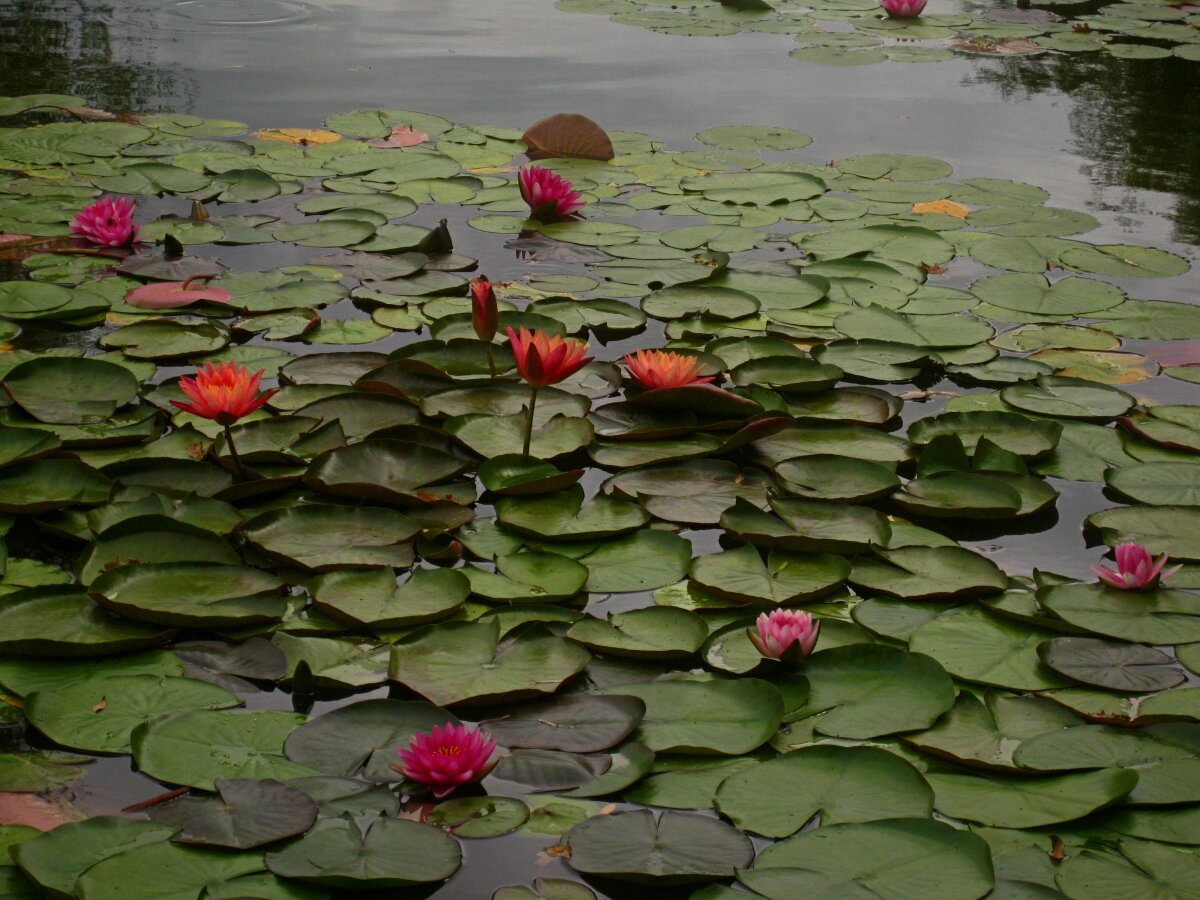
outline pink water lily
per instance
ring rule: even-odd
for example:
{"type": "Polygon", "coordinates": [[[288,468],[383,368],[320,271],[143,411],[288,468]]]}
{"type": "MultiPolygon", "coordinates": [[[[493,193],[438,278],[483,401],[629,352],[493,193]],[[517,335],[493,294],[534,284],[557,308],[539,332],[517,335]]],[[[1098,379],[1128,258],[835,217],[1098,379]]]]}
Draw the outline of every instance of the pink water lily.
{"type": "Polygon", "coordinates": [[[445,797],[460,787],[477,782],[486,776],[496,763],[489,758],[497,745],[485,732],[462,725],[449,723],[443,726],[434,726],[429,735],[419,732],[412,737],[407,749],[397,749],[402,765],[391,766],[408,779],[427,786],[437,798],[445,797]]]}
{"type": "Polygon", "coordinates": [[[111,247],[119,247],[131,245],[136,238],[139,228],[133,224],[133,216],[136,205],[133,200],[121,197],[105,197],[85,207],[76,215],[70,225],[70,230],[75,234],[98,246],[111,247]]]}
{"type": "Polygon", "coordinates": [[[1168,557],[1165,553],[1155,561],[1145,546],[1132,542],[1119,544],[1115,549],[1116,571],[1104,566],[1093,566],[1093,571],[1109,586],[1121,589],[1153,589],[1162,581],[1180,570],[1181,564],[1164,571],[1164,567],[1168,561],[1168,557]]]}
{"type": "Polygon", "coordinates": [[[927,0],[880,0],[881,5],[890,18],[913,18],[919,16],[925,7],[927,0]]]}
{"type": "Polygon", "coordinates": [[[548,169],[538,166],[525,166],[518,171],[518,179],[521,196],[530,208],[532,218],[547,222],[571,215],[586,205],[579,192],[573,190],[571,182],[548,169]]]}
{"type": "Polygon", "coordinates": [[[810,614],[787,609],[776,609],[769,613],[763,613],[756,619],[756,629],[747,629],[747,636],[763,656],[791,663],[798,662],[812,653],[819,635],[820,625],[810,614]]]}
{"type": "Polygon", "coordinates": [[[192,287],[196,281],[207,281],[210,277],[202,275],[193,277],[183,282],[156,282],[139,286],[128,293],[125,298],[125,302],[132,306],[150,309],[166,309],[184,307],[201,301],[229,303],[232,296],[230,292],[222,288],[212,287],[192,287]]]}

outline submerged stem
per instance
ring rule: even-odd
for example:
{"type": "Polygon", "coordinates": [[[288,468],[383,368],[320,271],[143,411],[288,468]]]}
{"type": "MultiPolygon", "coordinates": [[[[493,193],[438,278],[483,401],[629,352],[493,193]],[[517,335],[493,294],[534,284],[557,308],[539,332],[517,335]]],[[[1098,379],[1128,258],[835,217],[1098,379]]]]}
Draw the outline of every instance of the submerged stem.
{"type": "Polygon", "coordinates": [[[523,448],[523,455],[529,458],[534,418],[534,414],[537,400],[538,388],[534,387],[531,390],[531,399],[524,437],[523,448]]]}

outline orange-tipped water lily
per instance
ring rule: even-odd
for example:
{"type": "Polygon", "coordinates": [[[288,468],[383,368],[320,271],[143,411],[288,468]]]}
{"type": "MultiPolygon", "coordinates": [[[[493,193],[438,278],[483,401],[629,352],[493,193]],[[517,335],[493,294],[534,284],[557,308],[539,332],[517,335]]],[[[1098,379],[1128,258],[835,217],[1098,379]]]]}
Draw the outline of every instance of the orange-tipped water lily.
{"type": "Polygon", "coordinates": [[[223,426],[230,453],[240,474],[244,474],[229,427],[239,419],[257,410],[277,393],[277,389],[259,392],[263,369],[251,375],[248,368],[229,362],[218,364],[209,363],[192,377],[181,377],[179,387],[192,402],[170,401],[175,407],[194,415],[212,420],[223,426]]]}
{"type": "Polygon", "coordinates": [[[551,336],[538,331],[531,331],[523,327],[516,331],[510,327],[506,329],[519,374],[532,388],[528,417],[523,446],[523,454],[529,455],[534,413],[538,390],[560,382],[569,377],[591,361],[592,357],[587,356],[587,343],[560,336],[551,336]]]}
{"type": "Polygon", "coordinates": [[[703,363],[692,357],[671,351],[657,350],[639,350],[632,354],[626,354],[624,358],[631,374],[643,388],[648,390],[680,387],[711,382],[715,376],[702,377],[703,363]]]}

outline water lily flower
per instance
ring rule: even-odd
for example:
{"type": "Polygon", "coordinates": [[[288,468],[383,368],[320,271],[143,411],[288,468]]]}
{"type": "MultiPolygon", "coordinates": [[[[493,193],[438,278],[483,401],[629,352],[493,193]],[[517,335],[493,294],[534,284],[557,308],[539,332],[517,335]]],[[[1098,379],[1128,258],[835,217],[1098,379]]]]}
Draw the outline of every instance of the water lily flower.
{"type": "Polygon", "coordinates": [[[700,377],[700,373],[703,369],[703,363],[693,357],[671,351],[657,350],[639,350],[632,354],[626,354],[624,358],[632,375],[647,390],[680,387],[711,382],[715,376],[700,377]]]}
{"type": "Polygon", "coordinates": [[[1115,549],[1116,571],[1104,566],[1093,566],[1093,571],[1109,586],[1121,589],[1153,589],[1162,581],[1180,570],[1181,565],[1177,565],[1168,570],[1163,571],[1169,557],[1165,553],[1155,561],[1145,546],[1132,542],[1119,544],[1115,549]]]}
{"type": "Polygon", "coordinates": [[[518,170],[518,179],[521,196],[530,208],[532,218],[548,222],[571,215],[586,205],[580,194],[572,188],[571,182],[548,169],[538,166],[526,166],[518,170]]]}
{"type": "Polygon", "coordinates": [[[435,797],[442,798],[460,787],[480,781],[495,766],[495,761],[488,761],[497,744],[485,732],[459,724],[432,727],[430,735],[418,731],[411,740],[407,749],[397,749],[402,765],[391,766],[408,779],[430,787],[435,797]]]}
{"type": "Polygon", "coordinates": [[[926,6],[927,0],[880,0],[881,5],[890,18],[913,18],[919,16],[926,6]]]}
{"type": "Polygon", "coordinates": [[[787,609],[776,609],[769,613],[763,613],[756,619],[756,629],[747,629],[747,636],[763,656],[791,663],[798,662],[812,653],[819,635],[820,623],[814,620],[810,614],[787,609]]]}
{"type": "Polygon", "coordinates": [[[232,295],[227,289],[212,287],[191,287],[195,281],[206,281],[213,276],[203,275],[196,275],[183,282],[155,282],[139,286],[128,293],[125,298],[125,302],[135,307],[151,309],[163,309],[184,307],[201,301],[216,302],[230,302],[232,295]]]}
{"type": "Polygon", "coordinates": [[[98,246],[111,247],[129,246],[136,238],[139,227],[133,224],[135,201],[121,197],[105,197],[85,207],[76,215],[70,225],[70,230],[75,234],[98,246]]]}
{"type": "Polygon", "coordinates": [[[592,357],[586,355],[587,343],[560,336],[550,336],[542,332],[529,330],[523,327],[516,331],[510,327],[506,329],[519,374],[531,387],[531,399],[523,446],[523,454],[529,456],[535,406],[539,389],[561,382],[590,362],[592,357]]]}
{"type": "Polygon", "coordinates": [[[264,370],[251,375],[248,369],[231,362],[219,364],[209,363],[193,377],[182,377],[179,381],[180,388],[192,402],[170,401],[176,407],[192,414],[215,421],[224,427],[226,441],[238,473],[244,476],[245,471],[238,456],[229,427],[239,419],[257,410],[278,391],[274,389],[259,393],[259,386],[264,370]]]}

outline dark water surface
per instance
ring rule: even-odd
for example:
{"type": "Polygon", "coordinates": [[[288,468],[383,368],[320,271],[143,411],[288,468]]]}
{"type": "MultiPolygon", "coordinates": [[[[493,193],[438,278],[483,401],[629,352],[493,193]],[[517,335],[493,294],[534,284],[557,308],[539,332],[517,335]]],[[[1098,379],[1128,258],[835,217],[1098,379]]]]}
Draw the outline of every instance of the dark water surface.
{"type": "MultiPolygon", "coordinates": [[[[253,127],[318,127],[325,116],[356,108],[395,107],[427,111],[461,122],[490,122],[519,128],[556,111],[583,112],[611,130],[646,131],[675,149],[690,148],[693,134],[709,126],[745,123],[792,127],[815,137],[804,157],[817,162],[865,153],[896,152],[934,156],[954,164],[956,177],[991,177],[1033,182],[1051,191],[1050,205],[1085,210],[1102,223],[1086,240],[1154,245],[1197,260],[1200,241],[1200,63],[1179,59],[1126,61],[1099,54],[1050,55],[1021,59],[960,58],[951,62],[840,67],[803,64],[788,58],[788,35],[745,33],[717,39],[666,35],[554,9],[553,0],[327,0],[159,0],[109,4],[84,0],[0,0],[0,96],[53,91],[84,96],[94,106],[115,111],[169,111],[245,121],[253,127]]],[[[1079,524],[1090,511],[1109,505],[1096,484],[1051,481],[1061,492],[1056,523],[1038,523],[1045,531],[961,542],[987,554],[1012,574],[1028,574],[1034,565],[1084,579],[1103,548],[1082,552],[1079,524]]],[[[492,843],[463,842],[467,865],[433,897],[485,898],[499,884],[568,874],[561,862],[537,854],[555,838],[508,837],[492,843]]],[[[163,790],[158,783],[130,771],[127,757],[93,765],[78,802],[91,814],[108,813],[163,790]]],[[[459,226],[460,252],[483,257],[485,271],[505,278],[524,271],[518,259],[489,260],[497,241],[459,226]]],[[[1200,280],[1194,274],[1153,281],[1154,298],[1200,302],[1200,280]]],[[[1194,387],[1162,380],[1131,386],[1136,396],[1183,400],[1194,387]]],[[[276,693],[247,695],[250,708],[287,706],[289,697],[276,693]]],[[[714,532],[691,534],[699,551],[716,550],[714,532]]],[[[928,12],[960,12],[957,0],[931,0],[928,12]]],[[[912,414],[936,412],[936,402],[905,407],[912,414]]],[[[237,269],[239,248],[222,248],[222,256],[237,269]]],[[[1124,349],[1141,352],[1148,344],[1126,340],[1124,349]]],[[[627,349],[618,345],[600,354],[608,359],[627,349]]],[[[1146,297],[1147,287],[1123,285],[1146,297]]]]}

